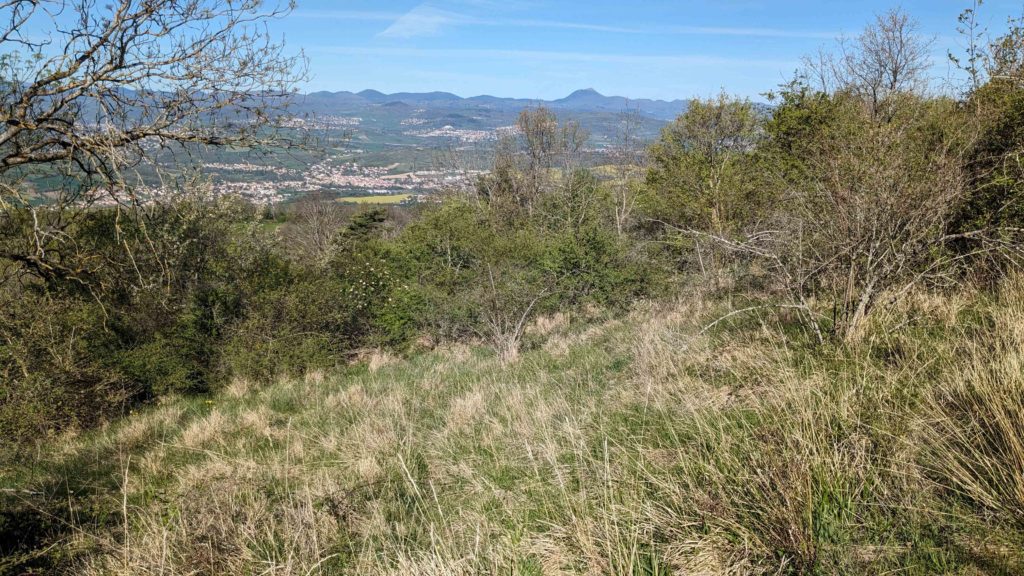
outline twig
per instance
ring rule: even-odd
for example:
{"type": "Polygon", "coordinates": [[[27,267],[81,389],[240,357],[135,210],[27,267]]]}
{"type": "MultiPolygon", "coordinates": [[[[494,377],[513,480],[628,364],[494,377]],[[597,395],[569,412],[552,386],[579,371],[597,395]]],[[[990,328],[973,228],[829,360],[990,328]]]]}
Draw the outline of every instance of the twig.
{"type": "Polygon", "coordinates": [[[772,305],[765,305],[750,307],[733,311],[717,319],[713,322],[705,326],[698,334],[703,334],[720,323],[734,316],[748,312],[764,309],[772,308],[793,309],[797,309],[805,312],[813,316],[813,314],[805,305],[791,304],[774,304],[772,305]]]}

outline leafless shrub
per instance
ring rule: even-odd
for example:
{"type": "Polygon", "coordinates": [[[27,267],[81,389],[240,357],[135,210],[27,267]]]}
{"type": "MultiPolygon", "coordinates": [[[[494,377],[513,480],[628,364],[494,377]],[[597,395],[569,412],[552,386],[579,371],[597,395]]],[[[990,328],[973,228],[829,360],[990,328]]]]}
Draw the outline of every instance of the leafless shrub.
{"type": "Polygon", "coordinates": [[[556,281],[550,278],[546,284],[543,278],[538,280],[526,271],[512,268],[506,266],[496,270],[494,266],[488,266],[487,286],[480,288],[483,292],[479,299],[482,303],[481,318],[483,328],[480,335],[494,346],[502,362],[506,363],[515,360],[518,356],[522,339],[535,313],[539,303],[554,293],[556,281]]]}
{"type": "Polygon", "coordinates": [[[813,82],[823,92],[848,92],[864,99],[876,114],[882,113],[882,106],[893,94],[920,93],[927,88],[930,50],[932,41],[920,35],[917,23],[906,13],[898,8],[877,16],[875,22],[854,39],[840,39],[838,53],[821,50],[816,56],[804,58],[807,79],[813,82]]]}
{"type": "Polygon", "coordinates": [[[779,264],[786,269],[794,290],[804,294],[825,290],[835,303],[833,314],[838,331],[847,339],[855,337],[866,315],[886,293],[902,291],[927,274],[944,270],[936,251],[941,250],[952,208],[966,193],[954,143],[946,140],[931,147],[919,144],[919,131],[928,120],[926,107],[910,105],[898,123],[877,123],[865,121],[846,139],[820,143],[809,164],[814,177],[804,190],[795,191],[789,214],[779,223],[786,229],[779,264]]]}
{"type": "Polygon", "coordinates": [[[349,219],[343,207],[337,202],[322,194],[311,194],[305,196],[295,203],[290,213],[291,218],[282,231],[284,243],[298,261],[314,264],[321,263],[330,256],[339,232],[349,219]]]}
{"type": "Polygon", "coordinates": [[[614,203],[614,218],[617,233],[622,237],[633,222],[635,212],[637,208],[648,158],[643,141],[640,136],[643,119],[639,110],[626,110],[620,116],[620,125],[617,142],[611,153],[611,160],[615,173],[611,187],[614,203]]]}

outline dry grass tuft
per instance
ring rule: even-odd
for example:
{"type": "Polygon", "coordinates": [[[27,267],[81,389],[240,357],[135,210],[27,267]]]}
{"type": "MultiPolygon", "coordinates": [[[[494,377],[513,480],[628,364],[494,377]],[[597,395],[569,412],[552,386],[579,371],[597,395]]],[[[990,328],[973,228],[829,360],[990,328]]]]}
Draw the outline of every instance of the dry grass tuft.
{"type": "Polygon", "coordinates": [[[50,476],[32,481],[60,485],[69,462],[121,462],[121,469],[90,471],[116,488],[103,502],[112,521],[78,525],[72,537],[85,553],[65,573],[114,574],[645,574],[881,573],[916,570],[920,573],[1019,573],[1024,528],[1024,282],[1009,282],[999,298],[919,294],[871,321],[869,337],[857,344],[822,348],[787,331],[786,319],[736,319],[710,333],[701,329],[720,315],[722,306],[698,295],[671,303],[642,305],[627,319],[570,327],[566,318],[547,318],[532,328],[547,335],[547,343],[510,363],[467,346],[446,346],[407,362],[381,354],[367,372],[317,373],[260,385],[239,380],[212,400],[168,402],[90,437],[70,438],[53,452],[50,476]]]}
{"type": "Polygon", "coordinates": [[[224,393],[229,397],[237,399],[240,399],[248,395],[255,385],[247,379],[243,378],[234,378],[225,389],[224,393]]]}
{"type": "Polygon", "coordinates": [[[929,395],[925,411],[922,437],[927,448],[927,461],[931,475],[944,487],[1012,523],[1024,529],[1024,286],[1015,283],[1004,288],[997,313],[993,317],[995,325],[992,338],[984,342],[967,342],[961,349],[962,360],[949,368],[942,381],[929,395]]]}
{"type": "Polygon", "coordinates": [[[556,332],[561,331],[568,327],[570,320],[569,315],[561,312],[557,312],[549,315],[542,315],[536,318],[526,330],[528,334],[544,337],[549,336],[556,332]]]}

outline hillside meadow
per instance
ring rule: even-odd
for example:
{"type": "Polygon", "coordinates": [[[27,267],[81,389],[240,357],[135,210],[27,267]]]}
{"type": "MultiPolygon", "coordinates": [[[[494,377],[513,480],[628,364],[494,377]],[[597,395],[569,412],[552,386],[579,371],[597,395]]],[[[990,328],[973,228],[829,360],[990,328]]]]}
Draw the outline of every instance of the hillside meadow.
{"type": "MultiPolygon", "coordinates": [[[[975,24],[980,1],[961,13],[956,29],[968,50],[950,58],[964,85],[938,87],[930,76],[932,44],[907,13],[897,9],[877,15],[862,33],[823,50],[760,103],[726,94],[695,100],[650,143],[638,111],[619,114],[617,141],[596,159],[588,127],[542,106],[520,110],[515,126],[490,135],[489,164],[420,203],[370,196],[359,206],[313,192],[286,204],[259,204],[212,192],[209,178],[187,161],[194,150],[298,150],[310,146],[289,129],[288,98],[302,78],[304,59],[267,38],[261,25],[290,11],[262,12],[263,2],[123,0],[118,5],[63,4],[84,30],[53,33],[71,59],[38,51],[25,60],[0,54],[1,100],[0,162],[0,575],[427,575],[900,574],[1011,575],[1024,573],[1024,19],[1010,18],[1006,32],[993,38],[975,24]],[[135,75],[159,79],[174,90],[136,90],[135,75]],[[110,114],[100,131],[88,112],[110,114]]],[[[0,45],[30,46],[18,26],[59,17],[36,2],[12,2],[15,17],[0,20],[0,45]]]]}
{"type": "Polygon", "coordinates": [[[804,573],[1013,574],[1023,570],[1024,451],[1021,442],[1024,279],[1013,278],[994,296],[917,294],[873,328],[910,325],[904,333],[873,338],[851,348],[811,349],[808,343],[785,337],[789,326],[771,318],[748,318],[702,330],[724,308],[699,290],[668,303],[644,304],[625,317],[555,315],[538,318],[528,330],[534,346],[513,363],[503,362],[488,348],[454,344],[404,360],[376,351],[349,368],[256,382],[240,379],[207,397],[172,397],[97,431],[62,438],[37,455],[33,465],[5,478],[5,537],[30,523],[62,552],[57,557],[78,574],[647,574],[804,573]]]}

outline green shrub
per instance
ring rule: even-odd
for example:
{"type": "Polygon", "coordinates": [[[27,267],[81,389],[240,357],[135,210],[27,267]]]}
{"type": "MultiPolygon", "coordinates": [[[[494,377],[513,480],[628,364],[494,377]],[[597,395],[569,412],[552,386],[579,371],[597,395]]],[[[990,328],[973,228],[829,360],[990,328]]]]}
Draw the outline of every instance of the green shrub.
{"type": "Polygon", "coordinates": [[[0,436],[0,445],[6,450],[28,445],[53,431],[77,425],[88,426],[120,412],[126,403],[139,396],[140,387],[107,364],[110,350],[116,346],[111,334],[103,330],[104,312],[97,303],[79,301],[73,298],[30,292],[20,293],[17,298],[0,300],[0,436]]]}

